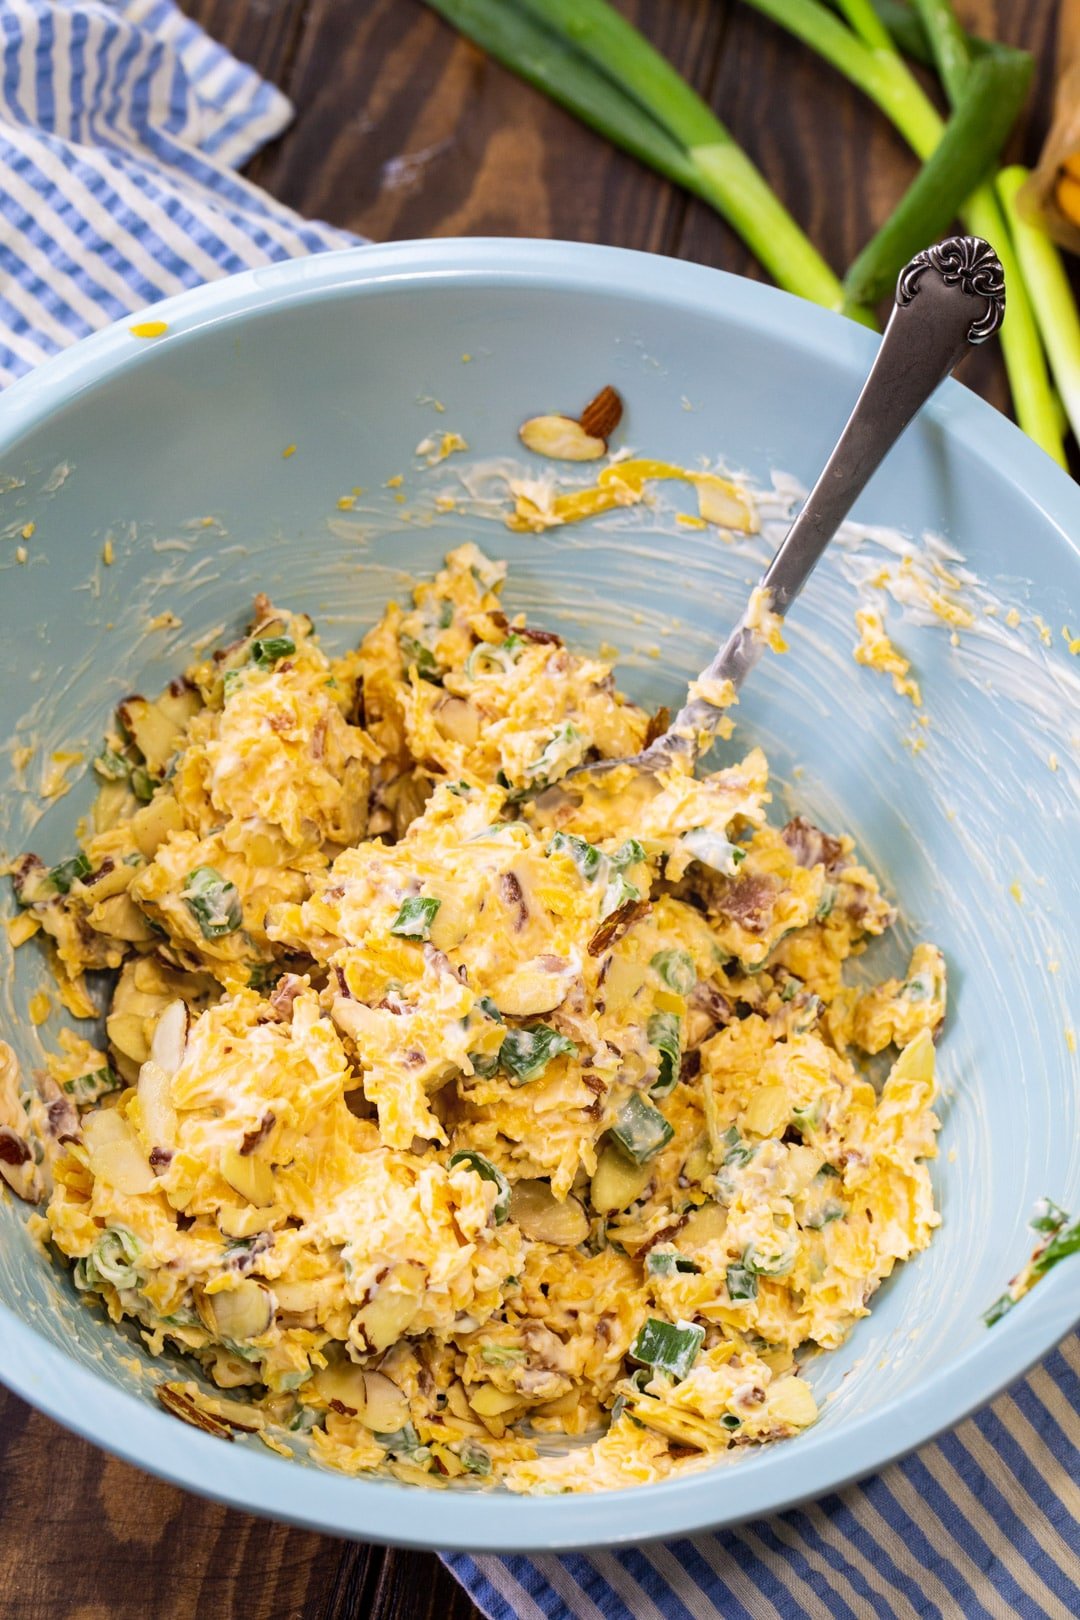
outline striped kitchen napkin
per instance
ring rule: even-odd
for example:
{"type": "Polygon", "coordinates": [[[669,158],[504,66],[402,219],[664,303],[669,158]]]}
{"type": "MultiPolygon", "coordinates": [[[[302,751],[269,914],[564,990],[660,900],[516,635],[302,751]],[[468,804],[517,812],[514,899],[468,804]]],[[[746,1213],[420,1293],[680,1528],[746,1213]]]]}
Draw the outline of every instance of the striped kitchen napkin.
{"type": "Polygon", "coordinates": [[[80,337],[162,297],[217,277],[286,258],[356,243],[357,237],[324,224],[304,220],[233,171],[288,124],[293,110],[285,97],[207,36],[168,0],[0,0],[0,387],[80,337]]]}
{"type": "Polygon", "coordinates": [[[877,1615],[892,1620],[1043,1620],[1076,1620],[1080,1613],[1080,1336],[1072,1334],[1027,1377],[951,1433],[867,1481],[792,1511],[730,1530],[656,1546],[557,1556],[442,1556],[490,1620],[758,1620],[858,1620],[877,1615]]]}
{"type": "MultiPolygon", "coordinates": [[[[350,234],[298,217],[233,172],[292,116],[287,100],[208,38],[167,0],[0,0],[0,385],[11,380],[77,338],[165,295],[230,272],[355,242],[350,234]]],[[[801,1617],[946,1617],[961,1620],[1080,1616],[1080,1339],[1074,1334],[1029,1377],[951,1434],[868,1482],[772,1519],[664,1546],[557,1557],[445,1556],[449,1567],[492,1620],[797,1620],[801,1617]]]]}

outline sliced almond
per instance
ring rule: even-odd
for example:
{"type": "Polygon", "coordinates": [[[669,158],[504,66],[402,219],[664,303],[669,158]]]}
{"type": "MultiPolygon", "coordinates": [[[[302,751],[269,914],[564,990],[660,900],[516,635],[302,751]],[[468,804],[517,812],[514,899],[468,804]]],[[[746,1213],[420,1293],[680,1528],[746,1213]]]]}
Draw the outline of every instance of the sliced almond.
{"type": "Polygon", "coordinates": [[[757,514],[747,499],[734,483],[713,474],[700,474],[693,478],[697,491],[699,513],[702,519],[716,526],[742,533],[757,533],[759,526],[757,514]]]}
{"type": "Polygon", "coordinates": [[[569,1195],[563,1202],[556,1199],[548,1181],[527,1179],[516,1183],[511,1191],[510,1218],[528,1238],[562,1247],[575,1247],[587,1237],[589,1229],[588,1217],[580,1201],[569,1195]]]}
{"type": "Polygon", "coordinates": [[[152,1038],[150,1055],[152,1060],[170,1077],[176,1074],[182,1063],[185,1050],[189,1016],[186,1004],[177,998],[166,1007],[157,1021],[152,1038]]]}
{"type": "Polygon", "coordinates": [[[621,397],[613,387],[606,385],[584,408],[579,418],[579,422],[583,430],[590,436],[606,440],[619,424],[623,414],[623,403],[621,397]]]}
{"type": "Polygon", "coordinates": [[[680,1229],[677,1240],[680,1246],[696,1248],[721,1240],[726,1235],[727,1213],[723,1206],[716,1202],[707,1202],[690,1213],[680,1229]]]}
{"type": "Polygon", "coordinates": [[[518,431],[523,444],[531,451],[549,458],[579,462],[599,459],[606,454],[607,447],[605,439],[592,436],[575,420],[561,415],[543,415],[527,420],[518,431]]]}
{"type": "Polygon", "coordinates": [[[652,1170],[648,1163],[635,1165],[613,1145],[608,1145],[600,1156],[591,1184],[591,1201],[594,1209],[603,1214],[612,1213],[626,1208],[641,1195],[651,1180],[652,1170]]]}
{"type": "Polygon", "coordinates": [[[238,1149],[228,1148],[222,1153],[220,1171],[223,1178],[237,1193],[251,1205],[266,1209],[274,1203],[276,1194],[273,1172],[265,1161],[252,1155],[242,1155],[238,1149]]]}
{"type": "Polygon", "coordinates": [[[227,1423],[200,1410],[183,1386],[173,1383],[164,1383],[156,1386],[155,1392],[160,1403],[171,1414],[194,1427],[217,1437],[231,1441],[234,1437],[227,1423]]]}
{"type": "Polygon", "coordinates": [[[154,1190],[157,1179],[132,1128],[116,1108],[95,1110],[83,1118],[82,1129],[92,1175],[122,1194],[135,1196],[154,1190]]]}
{"type": "Polygon", "coordinates": [[[93,929],[113,939],[136,944],[147,944],[155,938],[154,932],[144,912],[136,905],[127,892],[114,894],[94,905],[88,914],[87,921],[93,929]]]}

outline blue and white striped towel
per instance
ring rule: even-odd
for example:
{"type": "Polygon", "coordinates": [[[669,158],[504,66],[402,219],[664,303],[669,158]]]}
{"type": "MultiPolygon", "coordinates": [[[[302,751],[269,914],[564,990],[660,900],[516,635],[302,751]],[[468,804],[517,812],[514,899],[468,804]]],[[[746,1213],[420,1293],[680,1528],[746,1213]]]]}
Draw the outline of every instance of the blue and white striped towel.
{"type": "Polygon", "coordinates": [[[356,243],[356,237],[323,224],[308,222],[235,174],[233,169],[284,128],[293,114],[289,101],[180,14],[171,0],[0,0],[0,386],[71,342],[152,301],[213,278],[276,260],[356,243]]]}
{"type": "MultiPolygon", "coordinates": [[[[163,0],[0,0],[2,75],[0,98],[0,384],[14,378],[74,339],[164,295],[236,270],[353,242],[349,234],[298,217],[232,172],[292,116],[289,103],[163,0]]],[[[1080,1338],[1073,1334],[1038,1370],[952,1434],[865,1484],[769,1520],[661,1547],[558,1557],[446,1557],[449,1566],[492,1620],[798,1620],[803,1617],[994,1620],[1015,1616],[1075,1620],[1080,1614],[1080,1338]]]]}

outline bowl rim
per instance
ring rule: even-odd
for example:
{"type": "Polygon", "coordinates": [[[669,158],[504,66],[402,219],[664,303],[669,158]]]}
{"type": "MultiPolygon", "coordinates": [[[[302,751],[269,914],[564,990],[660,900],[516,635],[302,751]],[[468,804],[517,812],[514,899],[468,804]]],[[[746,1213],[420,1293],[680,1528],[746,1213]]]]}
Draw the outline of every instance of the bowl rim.
{"type": "MultiPolygon", "coordinates": [[[[244,1445],[224,1446],[80,1365],[0,1303],[0,1381],[29,1403],[93,1443],[166,1480],[232,1507],[338,1536],[430,1549],[507,1552],[615,1546],[678,1537],[779,1512],[880,1470],[985,1404],[1055,1346],[1080,1318],[1072,1275],[1062,1268],[1046,1277],[1024,1303],[956,1360],[932,1374],[922,1387],[835,1431],[807,1431],[793,1444],[763,1447],[754,1458],[653,1485],[581,1496],[535,1497],[447,1491],[429,1495],[431,1511],[411,1523],[406,1507],[416,1488],[307,1468],[244,1445]]],[[[0,457],[49,416],[131,367],[152,364],[157,350],[211,326],[347,293],[360,296],[432,282],[593,295],[616,288],[619,296],[703,316],[721,312],[771,339],[851,369],[857,388],[879,341],[865,328],[777,289],[703,266],[622,248],[511,238],[462,238],[351,247],[246,272],[189,290],[151,307],[168,332],[148,342],[131,338],[132,315],[81,341],[8,387],[0,398],[0,457]]],[[[1080,491],[1069,476],[1003,416],[956,381],[947,381],[926,411],[927,419],[1031,503],[1080,562],[1080,491]]]]}

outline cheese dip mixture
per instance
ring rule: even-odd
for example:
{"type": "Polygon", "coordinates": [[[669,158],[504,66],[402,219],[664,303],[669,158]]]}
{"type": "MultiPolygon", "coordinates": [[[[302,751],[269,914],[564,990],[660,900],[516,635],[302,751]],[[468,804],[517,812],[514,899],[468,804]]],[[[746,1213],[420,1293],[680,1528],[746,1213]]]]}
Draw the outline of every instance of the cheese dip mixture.
{"type": "Polygon", "coordinates": [[[342,659],[323,653],[309,621],[258,599],[249,635],[191,668],[155,701],[127,699],[97,763],[102,790],[77,854],[49,869],[31,854],[17,862],[15,938],[44,937],[65,1006],[89,1018],[84,973],[113,970],[107,1052],[67,1033],[26,1104],[7,1048],[0,1047],[0,1171],[16,1193],[41,1205],[34,1227],[73,1263],[77,1287],[139,1325],[151,1350],[189,1353],[227,1398],[186,1380],[158,1386],[169,1409],[215,1433],[251,1428],[279,1450],[296,1437],[327,1465],[429,1483],[498,1481],[513,1491],[593,1490],[661,1479],[705,1464],[727,1448],[796,1434],[817,1416],[796,1352],[840,1345],[893,1265],[926,1246],[937,1221],[925,1160],[935,1153],[933,1038],[945,1017],[943,957],[921,944],[905,978],[862,989],[844,984],[844,964],[894,916],[850,842],[797,817],[781,829],[767,823],[767,763],[759,750],[701,780],[673,771],[646,797],[541,791],[583,760],[636,753],[650,734],[650,717],[617,692],[609,667],[501,609],[504,568],[468,544],[342,659]],[[887,1053],[878,1089],[859,1070],[865,1054],[887,1053]]]}

